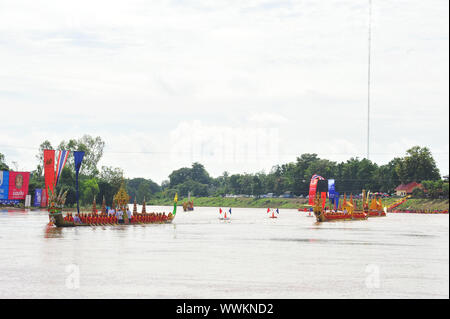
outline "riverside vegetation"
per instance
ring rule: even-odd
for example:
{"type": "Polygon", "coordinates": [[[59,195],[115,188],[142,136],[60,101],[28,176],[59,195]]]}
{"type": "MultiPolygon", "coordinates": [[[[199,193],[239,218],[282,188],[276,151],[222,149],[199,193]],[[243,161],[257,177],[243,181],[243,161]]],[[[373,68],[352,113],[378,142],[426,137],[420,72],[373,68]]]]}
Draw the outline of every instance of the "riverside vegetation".
{"type": "MultiPolygon", "coordinates": [[[[243,197],[233,198],[219,197],[215,196],[215,197],[191,197],[196,207],[221,207],[244,208],[269,208],[299,209],[309,208],[308,200],[303,198],[247,198],[243,197]]],[[[428,210],[448,210],[449,206],[449,200],[448,199],[410,199],[403,204],[397,207],[397,209],[428,210]]],[[[146,202],[149,205],[164,206],[170,206],[172,202],[168,199],[161,198],[157,199],[152,199],[146,202]]],[[[383,198],[383,205],[388,206],[398,200],[399,197],[383,198]]],[[[362,207],[361,200],[355,199],[356,204],[360,207],[362,207]]],[[[330,206],[330,203],[327,201],[326,205],[330,206]]],[[[188,200],[182,198],[181,201],[188,200]]]]}
{"type": "MultiPolygon", "coordinates": [[[[37,162],[36,169],[31,172],[29,193],[33,195],[36,188],[44,188],[43,163],[43,149],[70,150],[81,150],[86,152],[79,178],[81,206],[89,207],[95,198],[99,206],[104,196],[108,205],[112,205],[112,198],[124,181],[126,185],[126,189],[132,200],[136,199],[140,204],[146,199],[148,204],[163,205],[170,205],[175,193],[179,193],[181,200],[191,192],[196,206],[263,207],[296,208],[303,207],[307,200],[300,198],[277,198],[281,195],[286,194],[297,196],[308,194],[310,178],[314,174],[318,174],[327,179],[332,178],[336,180],[336,190],[343,194],[360,194],[362,189],[391,194],[398,185],[414,181],[423,183],[426,192],[416,189],[413,193],[415,200],[410,200],[404,204],[439,209],[444,206],[448,209],[449,186],[448,177],[442,178],[430,150],[426,147],[414,146],[407,151],[404,157],[392,159],[388,164],[380,165],[366,159],[352,158],[340,163],[320,158],[315,154],[302,154],[293,162],[275,166],[268,172],[233,174],[226,172],[216,178],[212,177],[201,163],[193,163],[191,167],[185,167],[175,170],[160,185],[149,178],[126,179],[121,168],[103,166],[99,168],[98,164],[103,155],[105,143],[101,138],[85,135],[80,138],[62,141],[55,149],[49,141],[44,141],[40,146],[36,158],[37,162]],[[226,194],[237,195],[241,194],[250,195],[255,198],[240,197],[227,199],[226,194]],[[262,194],[273,193],[276,198],[261,198],[262,194]]],[[[72,208],[75,204],[75,176],[73,157],[69,156],[68,162],[61,175],[57,190],[63,188],[68,190],[66,205],[72,208]]],[[[9,170],[4,155],[0,153],[0,166],[2,170],[9,170]]],[[[393,199],[387,199],[387,205],[393,199]]]]}

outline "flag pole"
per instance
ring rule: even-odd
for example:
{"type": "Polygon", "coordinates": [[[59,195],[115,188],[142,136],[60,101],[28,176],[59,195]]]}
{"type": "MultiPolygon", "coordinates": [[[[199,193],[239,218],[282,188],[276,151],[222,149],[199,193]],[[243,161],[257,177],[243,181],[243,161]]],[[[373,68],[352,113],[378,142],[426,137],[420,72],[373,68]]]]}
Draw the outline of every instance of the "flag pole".
{"type": "Polygon", "coordinates": [[[76,171],[76,194],[77,206],[77,210],[78,214],[80,213],[79,204],[79,181],[78,183],[79,176],[79,172],[83,158],[85,154],[85,152],[83,151],[74,151],[75,173],[76,171]]]}

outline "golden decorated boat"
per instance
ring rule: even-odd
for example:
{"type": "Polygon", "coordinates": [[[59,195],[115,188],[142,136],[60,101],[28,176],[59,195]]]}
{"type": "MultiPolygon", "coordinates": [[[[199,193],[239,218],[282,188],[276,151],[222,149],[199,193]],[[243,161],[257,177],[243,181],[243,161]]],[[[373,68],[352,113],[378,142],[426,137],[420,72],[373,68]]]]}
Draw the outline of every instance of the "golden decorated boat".
{"type": "Polygon", "coordinates": [[[194,203],[192,199],[191,201],[191,194],[189,191],[188,196],[188,200],[187,202],[183,202],[183,208],[184,212],[190,211],[194,211],[194,203]]]}
{"type": "Polygon", "coordinates": [[[194,210],[193,201],[188,201],[190,202],[184,202],[183,205],[183,209],[186,213],[188,211],[192,211],[194,210]]]}
{"type": "Polygon", "coordinates": [[[64,216],[62,212],[66,198],[67,192],[61,192],[57,195],[50,192],[48,212],[49,212],[49,225],[59,227],[99,226],[118,225],[160,224],[165,224],[172,223],[176,215],[178,198],[176,193],[174,201],[173,211],[167,215],[164,213],[146,213],[145,199],[141,213],[137,213],[136,199],[134,203],[133,213],[130,219],[127,213],[128,209],[128,203],[130,198],[126,192],[123,182],[118,192],[114,197],[113,202],[113,207],[115,212],[122,212],[124,215],[114,215],[106,213],[106,207],[105,200],[103,200],[102,209],[100,213],[95,209],[95,198],[93,208],[91,213],[86,213],[76,214],[68,213],[64,216]]]}
{"type": "Polygon", "coordinates": [[[369,207],[368,213],[368,217],[384,217],[388,216],[386,214],[387,208],[384,208],[380,197],[378,200],[376,196],[374,198],[373,196],[371,203],[369,207]]]}
{"type": "MultiPolygon", "coordinates": [[[[358,206],[353,201],[353,196],[350,197],[350,203],[355,209],[354,213],[359,215],[366,214],[368,218],[369,217],[386,217],[386,208],[383,208],[383,204],[382,203],[381,198],[379,199],[375,196],[373,196],[370,204],[369,206],[370,195],[370,191],[368,191],[362,190],[362,210],[358,210],[356,206],[358,206]]],[[[344,205],[346,201],[345,195],[344,196],[344,205]]]]}
{"type": "Polygon", "coordinates": [[[316,195],[314,200],[313,211],[316,218],[317,222],[344,221],[359,220],[366,220],[368,217],[368,213],[364,211],[356,211],[354,208],[354,204],[352,199],[349,201],[346,200],[346,195],[344,195],[344,202],[342,205],[341,210],[327,210],[321,203],[321,199],[319,195],[316,195]]]}

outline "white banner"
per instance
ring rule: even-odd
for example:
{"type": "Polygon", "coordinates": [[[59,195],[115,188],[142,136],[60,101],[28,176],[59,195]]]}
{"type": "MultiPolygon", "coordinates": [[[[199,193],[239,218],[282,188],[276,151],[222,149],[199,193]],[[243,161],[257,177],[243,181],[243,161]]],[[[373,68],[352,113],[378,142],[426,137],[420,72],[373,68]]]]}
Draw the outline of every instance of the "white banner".
{"type": "Polygon", "coordinates": [[[31,195],[26,195],[25,200],[25,207],[30,207],[31,205],[31,195]]]}

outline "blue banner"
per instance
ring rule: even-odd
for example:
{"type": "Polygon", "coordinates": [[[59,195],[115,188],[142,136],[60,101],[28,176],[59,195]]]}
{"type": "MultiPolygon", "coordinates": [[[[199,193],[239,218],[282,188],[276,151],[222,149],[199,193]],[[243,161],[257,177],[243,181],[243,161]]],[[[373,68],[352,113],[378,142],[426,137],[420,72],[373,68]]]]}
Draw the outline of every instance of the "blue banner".
{"type": "Polygon", "coordinates": [[[83,158],[85,154],[85,152],[81,151],[74,151],[74,159],[76,175],[76,192],[77,208],[78,214],[80,213],[79,206],[79,187],[78,182],[79,172],[83,158]]]}
{"type": "Polygon", "coordinates": [[[34,203],[33,206],[38,207],[42,206],[41,205],[42,195],[42,189],[35,189],[34,203]]]}
{"type": "Polygon", "coordinates": [[[332,204],[334,204],[335,196],[335,180],[333,179],[329,179],[328,182],[328,187],[329,199],[332,204]]]}
{"type": "Polygon", "coordinates": [[[0,171],[0,199],[8,199],[9,187],[9,172],[7,171],[0,171]]]}
{"type": "Polygon", "coordinates": [[[337,211],[338,207],[339,209],[339,204],[340,194],[337,192],[335,192],[334,199],[335,197],[334,203],[337,211]]]}

